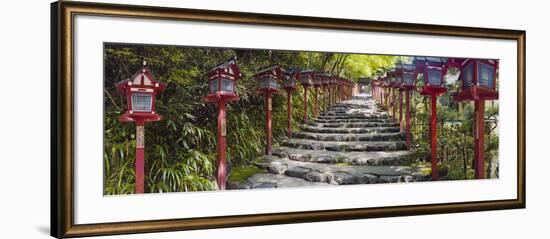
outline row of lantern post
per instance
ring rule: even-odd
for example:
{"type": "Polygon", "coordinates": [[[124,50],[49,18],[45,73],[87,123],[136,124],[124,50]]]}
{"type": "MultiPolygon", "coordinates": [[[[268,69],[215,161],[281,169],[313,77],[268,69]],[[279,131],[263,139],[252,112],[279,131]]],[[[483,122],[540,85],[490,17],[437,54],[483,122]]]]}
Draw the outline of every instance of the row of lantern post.
{"type": "Polygon", "coordinates": [[[411,92],[416,91],[416,80],[418,75],[422,73],[424,83],[419,94],[430,97],[431,110],[430,125],[431,160],[431,175],[433,180],[439,180],[437,166],[437,98],[447,92],[445,85],[445,76],[450,66],[461,71],[458,79],[462,82],[458,93],[452,98],[456,101],[474,101],[475,106],[474,127],[474,166],[475,178],[480,179],[485,178],[484,173],[484,110],[485,100],[493,100],[498,99],[498,92],[496,88],[496,78],[498,67],[498,61],[489,59],[446,58],[435,57],[414,57],[412,64],[398,63],[392,70],[375,80],[371,81],[371,93],[374,99],[388,110],[395,120],[397,107],[399,103],[399,122],[401,129],[405,131],[407,149],[411,148],[411,123],[410,102],[411,92]],[[405,122],[403,126],[403,92],[405,96],[405,122]]]}
{"type": "MultiPolygon", "coordinates": [[[[292,95],[296,88],[299,80],[304,89],[304,123],[308,123],[308,88],[315,87],[314,115],[319,116],[319,88],[323,89],[325,98],[324,108],[327,109],[339,101],[347,99],[352,96],[354,84],[350,81],[330,74],[294,68],[285,70],[277,65],[274,65],[261,70],[253,76],[258,82],[257,93],[264,96],[265,112],[266,138],[265,155],[271,155],[272,135],[272,97],[279,91],[279,83],[282,82],[283,89],[287,92],[287,136],[292,137],[292,95]]],[[[145,138],[144,134],[145,122],[152,122],[161,120],[161,116],[155,113],[154,109],[155,103],[155,96],[166,88],[165,84],[155,80],[144,62],[140,69],[129,78],[116,84],[118,91],[127,97],[127,111],[118,119],[122,122],[136,122],[136,134],[135,193],[144,193],[144,158],[145,138]]],[[[216,178],[219,189],[224,190],[227,182],[226,161],[226,137],[227,133],[226,110],[226,103],[238,101],[239,97],[236,92],[236,82],[243,76],[237,64],[235,57],[213,68],[207,73],[208,85],[208,94],[202,98],[204,102],[218,104],[217,125],[217,147],[218,153],[216,178]]]]}

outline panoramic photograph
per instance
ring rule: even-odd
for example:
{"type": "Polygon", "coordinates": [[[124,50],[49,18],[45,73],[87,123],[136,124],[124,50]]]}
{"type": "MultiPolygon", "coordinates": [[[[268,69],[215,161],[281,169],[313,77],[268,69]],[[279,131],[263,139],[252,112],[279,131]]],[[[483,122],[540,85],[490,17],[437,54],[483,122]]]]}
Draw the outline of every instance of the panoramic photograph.
{"type": "Polygon", "coordinates": [[[438,181],[499,179],[499,142],[498,59],[465,58],[449,56],[417,56],[352,53],[182,46],[104,43],[103,62],[103,195],[231,190],[354,185],[406,183],[420,183],[438,181]]]}

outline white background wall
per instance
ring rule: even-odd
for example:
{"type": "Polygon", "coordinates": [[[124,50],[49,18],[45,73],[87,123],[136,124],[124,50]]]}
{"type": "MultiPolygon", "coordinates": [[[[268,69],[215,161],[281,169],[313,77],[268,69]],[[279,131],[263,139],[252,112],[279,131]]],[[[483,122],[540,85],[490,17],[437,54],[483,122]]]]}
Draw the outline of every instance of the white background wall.
{"type": "MultiPolygon", "coordinates": [[[[459,2],[431,1],[422,2],[401,0],[366,1],[341,0],[331,1],[265,0],[261,1],[247,0],[218,1],[206,0],[169,1],[120,0],[124,2],[193,8],[332,17],[343,18],[502,28],[527,30],[527,199],[527,209],[375,219],[207,230],[118,236],[113,238],[205,238],[338,238],[342,237],[377,238],[431,238],[435,237],[452,238],[500,238],[525,237],[542,238],[547,237],[548,215],[550,211],[547,181],[549,177],[550,159],[547,153],[547,119],[549,82],[547,62],[549,51],[550,38],[547,24],[550,20],[548,8],[543,1],[464,1],[459,2]]],[[[49,7],[49,1],[7,1],[2,5],[0,43],[0,56],[2,95],[0,120],[0,238],[48,238],[49,230],[49,7]]]]}

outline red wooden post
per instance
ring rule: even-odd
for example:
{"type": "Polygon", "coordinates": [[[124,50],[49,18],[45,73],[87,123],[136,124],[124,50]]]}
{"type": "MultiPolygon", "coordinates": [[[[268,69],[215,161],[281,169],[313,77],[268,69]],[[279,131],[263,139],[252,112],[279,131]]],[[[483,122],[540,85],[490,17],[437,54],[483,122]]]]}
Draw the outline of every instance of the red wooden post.
{"type": "Polygon", "coordinates": [[[475,179],[481,179],[485,178],[484,175],[484,107],[485,103],[484,100],[475,100],[475,121],[476,125],[474,135],[475,133],[475,146],[474,153],[475,151],[474,165],[475,179]]]}
{"type": "Polygon", "coordinates": [[[396,98],[397,89],[396,88],[392,88],[392,118],[394,120],[396,120],[396,114],[397,104],[396,99],[397,97],[396,98]]]}
{"type": "Polygon", "coordinates": [[[408,90],[406,90],[405,94],[406,94],[405,98],[406,104],[406,138],[407,150],[410,150],[411,146],[411,121],[410,102],[410,91],[408,90]]]}
{"type": "Polygon", "coordinates": [[[291,125],[292,127],[292,91],[291,89],[287,89],[287,134],[288,138],[291,138],[292,134],[291,125]]]}
{"type": "Polygon", "coordinates": [[[329,90],[327,86],[324,87],[325,89],[324,93],[325,92],[323,99],[324,98],[323,102],[324,101],[325,110],[328,110],[328,94],[329,90]]]}
{"type": "Polygon", "coordinates": [[[400,88],[399,93],[399,122],[401,133],[403,130],[403,96],[403,92],[400,88]]]}
{"type": "Polygon", "coordinates": [[[332,88],[330,85],[328,88],[328,104],[327,111],[332,105],[332,88]]]}
{"type": "Polygon", "coordinates": [[[135,175],[135,193],[144,193],[144,163],[145,165],[144,158],[144,120],[136,120],[136,150],[135,175]]]}
{"type": "Polygon", "coordinates": [[[437,169],[437,110],[437,97],[434,93],[431,96],[431,170],[432,180],[438,180],[439,178],[438,172],[437,169]]]}
{"type": "Polygon", "coordinates": [[[308,87],[304,85],[304,124],[307,124],[308,122],[308,113],[307,115],[308,109],[308,87]]]}
{"type": "Polygon", "coordinates": [[[315,87],[315,103],[314,101],[315,107],[314,116],[317,117],[318,115],[318,110],[319,112],[318,106],[319,108],[318,103],[318,94],[319,88],[317,87],[315,87]]]}
{"type": "Polygon", "coordinates": [[[271,97],[271,93],[272,92],[268,91],[265,94],[265,102],[266,122],[266,143],[265,154],[267,155],[271,155],[272,137],[272,121],[271,112],[272,106],[271,97]]]}
{"type": "Polygon", "coordinates": [[[385,99],[385,109],[388,110],[388,114],[390,110],[390,88],[386,88],[384,93],[385,99]]]}
{"type": "Polygon", "coordinates": [[[219,190],[226,190],[226,179],[227,181],[226,172],[226,126],[227,128],[226,121],[226,107],[224,99],[220,98],[218,105],[217,130],[217,144],[218,150],[217,173],[217,182],[219,190]]]}
{"type": "Polygon", "coordinates": [[[336,85],[334,85],[333,88],[333,105],[335,105],[337,103],[338,89],[336,85]]]}

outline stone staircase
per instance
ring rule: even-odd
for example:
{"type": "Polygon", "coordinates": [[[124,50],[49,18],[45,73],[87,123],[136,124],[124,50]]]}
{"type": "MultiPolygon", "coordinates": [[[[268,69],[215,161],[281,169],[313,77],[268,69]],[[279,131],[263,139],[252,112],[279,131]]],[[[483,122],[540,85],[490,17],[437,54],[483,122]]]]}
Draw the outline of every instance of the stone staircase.
{"type": "Polygon", "coordinates": [[[337,104],[306,125],[302,125],[300,132],[293,132],[293,137],[284,141],[279,148],[275,148],[271,156],[264,156],[255,164],[260,168],[264,169],[265,173],[257,173],[240,182],[229,182],[228,187],[234,189],[267,188],[355,184],[390,183],[411,182],[429,180],[429,176],[424,168],[409,166],[414,159],[414,154],[406,150],[405,135],[400,132],[399,124],[392,120],[385,111],[379,109],[368,95],[358,95],[349,100],[337,104]]]}

